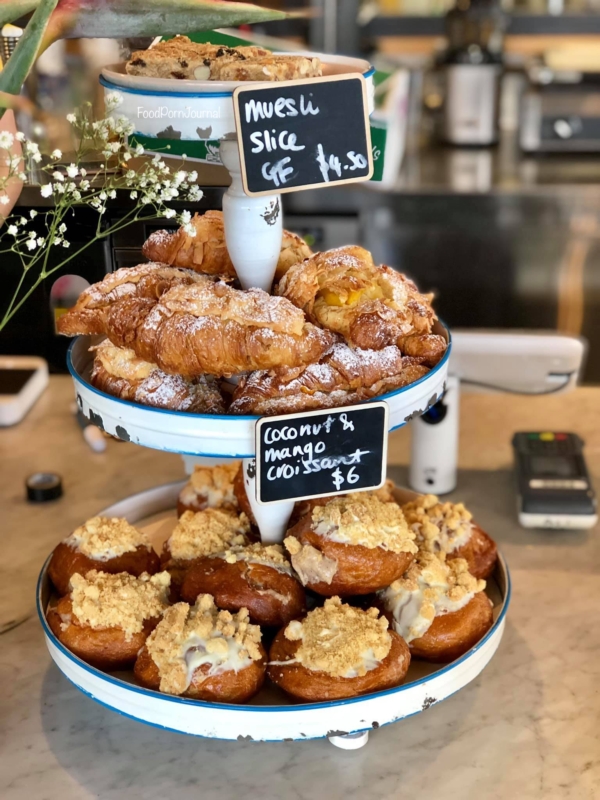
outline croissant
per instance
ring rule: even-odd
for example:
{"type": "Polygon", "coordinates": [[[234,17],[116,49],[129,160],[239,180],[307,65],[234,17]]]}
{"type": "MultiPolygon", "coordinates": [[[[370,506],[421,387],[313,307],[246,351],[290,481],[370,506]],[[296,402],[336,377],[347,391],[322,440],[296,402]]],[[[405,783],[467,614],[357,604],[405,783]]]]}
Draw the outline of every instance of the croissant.
{"type": "Polygon", "coordinates": [[[57,325],[59,333],[67,335],[88,334],[104,334],[106,329],[106,314],[109,309],[133,297],[146,301],[148,308],[155,304],[165,291],[177,285],[188,285],[209,280],[206,276],[201,276],[192,272],[156,263],[148,263],[129,268],[122,268],[106,275],[103,280],[87,288],[80,294],[76,304],[68,313],[60,318],[57,325]]]}
{"type": "Polygon", "coordinates": [[[115,347],[106,339],[96,349],[96,354],[91,375],[91,383],[97,388],[106,393],[129,401],[160,408],[194,413],[217,414],[225,414],[225,405],[215,378],[211,376],[203,375],[190,380],[178,375],[169,375],[159,369],[157,365],[139,359],[131,349],[115,347]]]}
{"type": "MultiPolygon", "coordinates": [[[[90,310],[87,314],[80,313],[81,297],[73,310],[62,318],[60,332],[105,333],[114,345],[131,349],[142,360],[158,365],[164,372],[191,378],[206,374],[227,376],[246,371],[271,368],[282,365],[298,366],[319,360],[333,343],[333,335],[305,321],[304,314],[284,298],[274,297],[259,289],[239,290],[188,271],[184,275],[195,275],[192,285],[175,286],[157,299],[134,290],[126,297],[112,296],[113,302],[90,310]]],[[[91,287],[85,293],[93,294],[106,280],[91,287]]],[[[175,268],[160,268],[176,272],[175,268]]]]}
{"type": "Polygon", "coordinates": [[[304,261],[291,267],[278,284],[277,292],[307,313],[309,320],[342,335],[348,343],[361,348],[378,350],[401,341],[412,334],[429,334],[436,316],[431,306],[432,295],[421,295],[412,281],[388,266],[376,266],[369,251],[357,246],[349,246],[318,253],[304,261]]]}
{"type": "Polygon", "coordinates": [[[340,343],[334,345],[319,363],[297,368],[282,367],[269,371],[255,372],[242,379],[236,388],[229,411],[234,414],[274,415],[353,404],[399,388],[420,378],[430,370],[418,360],[403,356],[398,347],[390,346],[378,351],[354,349],[340,343]]]}
{"type": "MultiPolygon", "coordinates": [[[[143,254],[152,261],[162,262],[169,265],[191,269],[201,273],[231,277],[236,277],[236,272],[226,247],[223,216],[222,211],[212,210],[201,215],[195,214],[191,222],[196,232],[196,236],[191,236],[182,227],[175,232],[160,230],[152,233],[143,246],[143,254]]],[[[311,256],[312,252],[306,243],[297,235],[284,229],[280,256],[277,266],[275,278],[279,280],[290,266],[311,256]]]]}

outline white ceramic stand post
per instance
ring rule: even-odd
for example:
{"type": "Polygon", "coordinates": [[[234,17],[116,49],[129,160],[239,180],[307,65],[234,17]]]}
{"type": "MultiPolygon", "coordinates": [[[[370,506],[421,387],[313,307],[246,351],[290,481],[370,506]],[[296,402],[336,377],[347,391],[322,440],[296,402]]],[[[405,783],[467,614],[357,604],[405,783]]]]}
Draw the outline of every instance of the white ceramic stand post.
{"type": "Polygon", "coordinates": [[[266,504],[258,504],[256,497],[256,467],[254,458],[244,458],[243,463],[243,469],[244,483],[248,499],[259,528],[262,542],[268,544],[281,543],[283,539],[294,505],[294,501],[285,501],[266,504]]]}
{"type": "Polygon", "coordinates": [[[243,190],[241,175],[241,167],[237,140],[227,139],[221,142],[220,152],[223,163],[231,175],[232,182],[223,198],[223,213],[227,248],[243,288],[257,287],[270,292],[281,247],[283,229],[281,199],[279,194],[255,197],[247,196],[243,190]]]}

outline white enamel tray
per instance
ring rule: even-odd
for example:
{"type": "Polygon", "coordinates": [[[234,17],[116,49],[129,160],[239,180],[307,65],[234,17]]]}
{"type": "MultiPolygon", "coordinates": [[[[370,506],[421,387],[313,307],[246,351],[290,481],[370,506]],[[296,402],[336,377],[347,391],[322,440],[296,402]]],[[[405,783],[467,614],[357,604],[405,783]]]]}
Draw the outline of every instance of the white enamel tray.
{"type": "MultiPolygon", "coordinates": [[[[282,692],[267,686],[247,705],[232,705],[202,702],[166,695],[141,688],[135,684],[131,673],[107,674],[89,666],[71,653],[55,638],[46,621],[45,612],[52,592],[47,575],[48,558],[40,574],[37,590],[37,607],[50,655],[64,675],[82,692],[101,704],[124,715],[157,727],[198,736],[231,740],[280,741],[328,737],[334,744],[350,749],[365,743],[371,730],[423,711],[464,687],[478,675],[492,658],[502,638],[511,589],[508,569],[501,556],[495,575],[488,583],[488,593],[494,604],[494,625],[482,640],[465,655],[445,667],[416,661],[411,664],[405,684],[397,688],[347,700],[294,705],[282,692]]],[[[100,512],[109,516],[122,516],[146,529],[155,545],[159,546],[169,534],[175,522],[174,506],[183,482],[158,487],[132,496],[100,512]]],[[[402,498],[415,495],[400,492],[402,498]]]]}
{"type": "MultiPolygon", "coordinates": [[[[241,81],[178,80],[127,75],[125,71],[125,63],[105,67],[101,73],[100,81],[106,92],[117,93],[120,103],[114,114],[126,117],[135,127],[135,132],[150,137],[184,140],[192,142],[207,141],[216,142],[236,130],[233,111],[232,92],[237,87],[249,84],[241,81]]],[[[300,51],[291,53],[278,53],[283,56],[305,55],[318,58],[323,62],[323,76],[353,73],[362,74],[367,82],[367,92],[370,115],[374,109],[374,90],[373,77],[375,70],[367,60],[349,57],[300,51]]]]}
{"type": "MultiPolygon", "coordinates": [[[[86,418],[102,429],[120,439],[156,449],[180,453],[186,455],[234,458],[252,457],[255,453],[255,430],[256,416],[219,415],[194,414],[158,409],[122,400],[104,393],[92,386],[89,380],[94,355],[88,351],[93,337],[82,336],[75,339],[68,352],[67,364],[74,381],[78,406],[86,418]]],[[[403,388],[373,399],[386,401],[389,407],[390,431],[405,425],[412,418],[423,413],[441,397],[444,390],[451,347],[450,343],[444,357],[426,376],[403,388]]],[[[437,322],[434,332],[443,334],[450,342],[449,331],[437,322]]]]}

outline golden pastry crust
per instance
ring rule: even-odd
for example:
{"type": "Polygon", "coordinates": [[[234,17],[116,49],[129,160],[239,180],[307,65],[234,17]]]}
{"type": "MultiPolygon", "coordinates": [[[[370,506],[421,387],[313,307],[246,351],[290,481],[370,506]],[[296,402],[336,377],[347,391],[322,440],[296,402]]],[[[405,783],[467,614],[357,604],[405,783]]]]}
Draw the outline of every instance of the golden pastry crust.
{"type": "Polygon", "coordinates": [[[111,627],[96,629],[80,622],[73,613],[72,599],[68,596],[61,597],[56,606],[47,612],[47,621],[52,631],[59,641],[74,654],[92,666],[107,671],[125,669],[133,665],[139,651],[149,635],[159,622],[159,616],[144,622],[143,630],[127,638],[125,631],[117,627],[111,627]]]}
{"type": "Polygon", "coordinates": [[[224,401],[214,376],[203,375],[188,379],[178,375],[166,374],[156,365],[138,358],[132,349],[117,347],[106,340],[97,347],[90,380],[95,387],[108,394],[131,402],[154,407],[177,411],[202,414],[224,414],[226,410],[224,401]]]}
{"type": "MultiPolygon", "coordinates": [[[[152,261],[165,263],[177,267],[186,268],[202,273],[231,278],[238,277],[226,247],[223,214],[220,210],[210,210],[201,215],[196,213],[190,222],[196,232],[196,236],[190,236],[182,226],[175,232],[160,230],[152,233],[143,246],[143,254],[152,261]]],[[[303,240],[294,233],[284,230],[280,254],[274,279],[279,280],[291,266],[311,256],[312,252],[303,240]]]]}
{"type": "Polygon", "coordinates": [[[67,335],[92,334],[106,334],[106,316],[109,310],[135,298],[149,310],[168,289],[178,285],[188,285],[209,280],[206,276],[157,263],[147,263],[129,268],[122,268],[110,273],[101,281],[85,289],[80,295],[75,306],[59,319],[57,325],[59,333],[67,335]]]}
{"type": "MultiPolygon", "coordinates": [[[[292,565],[299,575],[302,584],[318,594],[329,597],[336,595],[343,597],[369,594],[389,585],[404,573],[414,559],[414,553],[417,549],[412,540],[415,536],[408,531],[398,528],[396,550],[384,549],[387,536],[382,527],[379,532],[375,524],[369,526],[370,536],[381,537],[381,546],[371,546],[335,541],[324,533],[317,532],[320,513],[332,503],[337,504],[341,502],[366,503],[367,499],[357,500],[358,495],[348,495],[347,498],[335,498],[324,506],[316,506],[287,532],[284,544],[291,556],[292,565]]],[[[388,505],[374,498],[368,498],[369,504],[383,513],[382,507],[388,505]]]]}
{"type": "Polygon", "coordinates": [[[247,608],[253,623],[270,627],[279,627],[303,613],[305,609],[305,592],[299,582],[292,576],[265,565],[239,562],[231,564],[219,557],[200,559],[187,571],[181,589],[181,598],[188,603],[194,602],[199,594],[208,593],[213,595],[218,606],[231,611],[236,611],[243,607],[247,608]]]}
{"type": "Polygon", "coordinates": [[[237,514],[241,511],[246,512],[239,504],[234,483],[238,473],[242,467],[242,461],[235,460],[228,463],[221,464],[214,467],[195,466],[194,471],[188,481],[179,494],[177,504],[177,514],[179,518],[186,511],[198,512],[210,508],[217,508],[237,514]]]}
{"type": "Polygon", "coordinates": [[[466,560],[469,568],[469,572],[476,578],[481,579],[487,579],[493,572],[496,565],[498,556],[497,547],[492,538],[477,525],[473,523],[471,535],[468,542],[455,550],[451,554],[452,558],[462,558],[466,560]]]}
{"type": "MultiPolygon", "coordinates": [[[[96,332],[96,323],[102,323],[103,331],[114,345],[132,349],[139,358],[158,365],[166,373],[194,377],[204,374],[228,376],[249,370],[270,368],[284,364],[296,366],[318,360],[333,343],[333,335],[306,322],[303,313],[284,298],[274,297],[259,289],[237,290],[223,283],[188,272],[200,280],[191,286],[177,287],[163,294],[158,302],[151,298],[131,296],[103,308],[100,316],[94,318],[94,330],[89,330],[85,324],[79,324],[77,333],[96,332]]],[[[73,326],[65,324],[64,329],[71,330],[73,326]]],[[[73,311],[61,319],[67,319],[73,311]]]]}
{"type": "Polygon", "coordinates": [[[429,628],[423,636],[412,640],[409,645],[410,650],[413,657],[433,662],[450,662],[460,657],[480,641],[493,624],[493,614],[491,602],[484,592],[478,592],[469,603],[457,611],[436,616],[429,628]]]}
{"type": "Polygon", "coordinates": [[[147,50],[135,51],[126,65],[126,74],[150,77],[181,80],[188,79],[203,80],[210,79],[211,65],[216,62],[257,57],[269,55],[269,50],[255,46],[238,46],[233,48],[226,46],[192,42],[187,36],[179,35],[170,40],[162,41],[147,50]]]}
{"type": "MultiPolygon", "coordinates": [[[[264,683],[266,664],[266,652],[262,644],[259,644],[264,656],[261,661],[253,661],[246,667],[240,671],[229,670],[210,677],[204,677],[210,668],[206,664],[195,671],[188,689],[182,695],[186,697],[207,702],[236,703],[245,703],[258,692],[264,683]]],[[[145,644],[138,654],[134,667],[134,676],[143,687],[156,691],[160,691],[160,673],[145,644]]]]}
{"type": "Polygon", "coordinates": [[[384,690],[400,685],[406,676],[410,662],[409,648],[401,637],[393,631],[389,631],[391,645],[388,655],[374,668],[362,675],[350,678],[337,677],[324,672],[311,670],[298,663],[285,664],[280,662],[293,662],[300,645],[300,641],[291,641],[285,637],[285,631],[281,630],[276,636],[270,649],[267,673],[270,679],[287,693],[292,696],[308,702],[314,702],[347,698],[384,690]]]}
{"type": "Polygon", "coordinates": [[[397,342],[397,345],[405,356],[414,358],[419,360],[419,362],[429,367],[434,367],[442,359],[446,352],[448,346],[444,337],[438,334],[426,333],[417,333],[404,337],[400,337],[397,342]]]}
{"type": "Polygon", "coordinates": [[[48,568],[48,573],[52,583],[60,595],[68,595],[71,577],[77,573],[84,575],[91,570],[98,570],[111,574],[126,573],[138,577],[144,572],[151,575],[157,573],[160,568],[160,559],[154,550],[143,545],[138,546],[133,552],[127,552],[112,558],[104,560],[94,559],[80,552],[74,547],[63,541],[59,543],[53,552],[48,568]]]}
{"type": "Polygon", "coordinates": [[[288,55],[266,55],[240,59],[219,59],[211,64],[210,73],[211,80],[232,81],[283,81],[297,79],[319,77],[323,74],[320,60],[316,57],[308,58],[304,56],[288,55]]]}
{"type": "Polygon", "coordinates": [[[348,343],[361,348],[378,350],[397,343],[412,334],[430,334],[436,316],[431,306],[432,295],[421,295],[412,281],[388,266],[376,266],[369,252],[358,246],[348,246],[316,254],[305,261],[290,268],[279,284],[277,293],[289,299],[306,313],[309,320],[342,335],[348,343]]]}
{"type": "Polygon", "coordinates": [[[361,402],[398,389],[419,379],[429,372],[428,367],[422,365],[419,360],[403,356],[399,348],[395,346],[389,346],[379,350],[364,350],[352,348],[345,344],[337,343],[319,362],[302,367],[290,368],[282,367],[267,371],[256,371],[241,380],[235,390],[228,413],[237,414],[276,415],[314,409],[339,407],[361,402]]]}

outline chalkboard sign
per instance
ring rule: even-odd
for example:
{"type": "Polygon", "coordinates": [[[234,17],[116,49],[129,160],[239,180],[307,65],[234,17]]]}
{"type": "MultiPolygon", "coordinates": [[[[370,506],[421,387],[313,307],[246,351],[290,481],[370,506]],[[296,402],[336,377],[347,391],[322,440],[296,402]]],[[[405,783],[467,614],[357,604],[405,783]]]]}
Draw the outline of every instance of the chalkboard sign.
{"type": "Polygon", "coordinates": [[[247,195],[270,194],[368,180],[373,172],[373,168],[366,84],[362,74],[350,74],[236,88],[233,97],[244,190],[247,195]]]}
{"type": "Polygon", "coordinates": [[[256,491],[259,504],[292,499],[296,500],[376,488],[384,484],[386,473],[388,428],[388,407],[384,401],[329,410],[260,418],[256,428],[256,491]]]}

